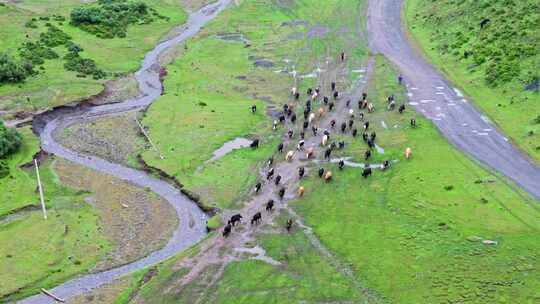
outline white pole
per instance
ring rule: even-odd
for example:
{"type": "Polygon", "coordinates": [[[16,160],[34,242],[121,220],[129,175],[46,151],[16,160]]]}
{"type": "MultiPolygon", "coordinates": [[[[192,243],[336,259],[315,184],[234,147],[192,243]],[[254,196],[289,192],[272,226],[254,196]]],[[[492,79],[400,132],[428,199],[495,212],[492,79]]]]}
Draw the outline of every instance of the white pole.
{"type": "Polygon", "coordinates": [[[160,158],[160,159],[164,159],[164,158],[158,149],[154,144],[145,130],[136,117],[135,120],[140,129],[143,134],[147,139],[154,149],[158,154],[160,158]]]}
{"type": "Polygon", "coordinates": [[[36,170],[36,174],[37,178],[39,191],[41,204],[42,208],[43,214],[44,219],[47,219],[47,213],[44,200],[43,189],[41,183],[39,172],[39,169],[36,158],[34,161],[36,170]]]}

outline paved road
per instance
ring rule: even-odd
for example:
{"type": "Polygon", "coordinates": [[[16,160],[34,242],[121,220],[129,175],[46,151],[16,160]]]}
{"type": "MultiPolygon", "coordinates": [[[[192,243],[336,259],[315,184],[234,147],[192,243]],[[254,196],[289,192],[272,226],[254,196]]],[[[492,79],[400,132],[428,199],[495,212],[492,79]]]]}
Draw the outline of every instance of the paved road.
{"type": "MultiPolygon", "coordinates": [[[[175,209],[180,222],[166,246],[139,260],[125,265],[102,272],[86,274],[70,280],[58,286],[51,290],[53,294],[63,299],[67,299],[103,285],[109,283],[126,274],[160,262],[182,251],[200,241],[206,234],[206,215],[197,205],[173,186],[164,181],[150,176],[144,172],[112,163],[94,156],[85,155],[65,148],[55,141],[53,135],[57,130],[61,130],[70,125],[81,121],[139,110],[153,102],[162,93],[162,86],[159,78],[158,59],[163,50],[180,43],[196,34],[204,25],[212,19],[229,4],[230,0],[219,0],[190,15],[183,31],[176,36],[159,44],[145,56],[140,69],[135,76],[138,82],[141,93],[139,97],[127,100],[120,103],[111,104],[81,109],[78,113],[65,112],[61,109],[44,114],[42,118],[35,119],[34,122],[43,120],[44,125],[40,132],[41,148],[45,151],[95,170],[106,173],[144,188],[148,188],[167,200],[175,209]]],[[[19,301],[19,303],[30,304],[55,303],[52,299],[43,294],[38,294],[19,301]]]]}
{"type": "Polygon", "coordinates": [[[369,4],[368,19],[368,27],[370,48],[374,51],[384,54],[387,58],[399,67],[407,85],[409,96],[410,104],[435,124],[450,142],[480,162],[508,177],[540,201],[540,169],[530,161],[528,157],[513,146],[500,130],[484,115],[477,109],[433,67],[425,61],[412,46],[402,29],[401,16],[402,0],[371,0],[369,4]]]}

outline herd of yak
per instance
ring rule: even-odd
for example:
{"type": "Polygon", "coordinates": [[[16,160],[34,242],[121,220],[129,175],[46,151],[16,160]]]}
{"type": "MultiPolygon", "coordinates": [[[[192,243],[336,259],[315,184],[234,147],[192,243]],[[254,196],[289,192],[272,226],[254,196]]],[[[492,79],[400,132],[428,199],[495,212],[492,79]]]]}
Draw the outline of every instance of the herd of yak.
{"type": "MultiPolygon", "coordinates": [[[[312,103],[320,100],[321,87],[314,88],[308,88],[306,93],[308,97],[304,107],[302,129],[299,134],[299,140],[296,146],[297,151],[305,151],[307,160],[314,158],[314,147],[305,148],[305,133],[310,131],[315,138],[319,133],[319,129],[314,123],[317,117],[322,118],[326,111],[332,111],[341,94],[336,89],[336,83],[332,81],[330,88],[333,99],[323,95],[322,101],[324,105],[319,108],[316,113],[312,112],[312,103]]],[[[371,157],[377,135],[375,131],[369,132],[370,122],[364,120],[364,113],[360,111],[358,115],[359,120],[363,122],[362,129],[362,137],[368,148],[363,156],[366,161],[371,157]]],[[[277,130],[280,123],[284,126],[288,118],[293,125],[297,122],[297,116],[293,109],[293,104],[283,104],[283,110],[273,122],[273,130],[277,130]]],[[[343,149],[345,145],[344,141],[330,143],[330,133],[329,129],[323,129],[322,134],[321,146],[326,148],[324,152],[324,160],[330,160],[332,151],[336,149],[343,149]]],[[[344,134],[348,128],[353,137],[358,136],[358,130],[354,126],[355,112],[351,105],[350,99],[345,102],[348,109],[348,121],[341,123],[338,129],[344,134]]],[[[276,174],[273,166],[274,160],[273,156],[268,159],[266,177],[268,181],[272,180],[276,186],[280,186],[281,176],[276,174]]],[[[231,232],[233,227],[243,219],[242,214],[234,214],[223,229],[222,236],[227,237],[231,232]]],[[[375,110],[374,106],[367,98],[367,93],[362,93],[362,98],[358,100],[358,110],[366,110],[371,113],[375,110]]],[[[332,179],[332,172],[321,167],[318,171],[318,176],[328,182],[332,179]]],[[[251,219],[251,225],[258,224],[262,219],[262,212],[256,212],[251,219]]],[[[297,102],[300,98],[300,92],[294,86],[290,91],[292,98],[297,102]]],[[[362,176],[367,179],[372,173],[372,169],[367,163],[363,169],[362,176]]],[[[395,99],[392,94],[388,99],[388,110],[393,110],[395,106],[395,99]]],[[[266,204],[265,211],[272,212],[275,202],[271,198],[266,204]]],[[[292,161],[296,151],[289,151],[285,155],[285,161],[292,161]]],[[[283,186],[278,191],[279,200],[283,200],[286,190],[283,186]]],[[[304,177],[305,167],[298,167],[298,175],[300,179],[304,177]]],[[[285,143],[280,143],[277,147],[277,152],[281,154],[284,152],[285,143]]],[[[385,171],[390,165],[390,160],[384,160],[381,169],[385,171]]],[[[329,124],[330,130],[336,130],[336,122],[333,118],[329,124]]],[[[286,138],[293,139],[294,131],[290,128],[286,134],[286,138]]],[[[256,139],[249,145],[253,148],[258,148],[260,140],[256,139]]],[[[263,185],[259,181],[255,186],[255,193],[259,193],[263,185]]],[[[412,153],[411,148],[406,148],[404,156],[408,159],[412,153]]],[[[292,228],[293,220],[289,219],[286,225],[287,232],[292,228]]],[[[305,188],[300,186],[297,193],[299,197],[304,194],[305,188]]],[[[401,104],[397,110],[401,115],[405,110],[405,105],[401,104]]],[[[344,160],[339,160],[338,167],[341,171],[345,165],[344,160]]],[[[416,118],[411,118],[410,123],[412,127],[416,127],[416,118]]],[[[251,108],[252,113],[256,113],[257,108],[255,104],[251,108]]],[[[345,54],[341,53],[340,57],[341,61],[345,61],[345,54]]],[[[400,75],[397,81],[401,84],[403,80],[400,75]]]]}

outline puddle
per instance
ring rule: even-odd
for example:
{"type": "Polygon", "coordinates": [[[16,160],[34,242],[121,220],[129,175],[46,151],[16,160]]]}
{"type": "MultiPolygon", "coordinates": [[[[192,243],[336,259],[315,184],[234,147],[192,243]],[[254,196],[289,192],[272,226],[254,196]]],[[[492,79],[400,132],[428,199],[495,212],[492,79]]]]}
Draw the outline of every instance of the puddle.
{"type": "Polygon", "coordinates": [[[234,150],[249,147],[252,141],[248,139],[244,138],[237,138],[233,140],[225,143],[224,142],[223,146],[213,152],[213,155],[211,159],[206,162],[211,162],[217,160],[222,157],[234,150]]]}
{"type": "Polygon", "coordinates": [[[351,71],[353,73],[364,73],[367,71],[364,69],[356,69],[351,71]]]}
{"type": "Polygon", "coordinates": [[[281,26],[292,26],[290,27],[297,26],[308,26],[309,24],[309,22],[304,20],[293,20],[291,21],[287,21],[282,23],[281,26]]]}
{"type": "Polygon", "coordinates": [[[315,70],[314,72],[308,74],[300,75],[301,80],[302,79],[307,78],[317,78],[317,74],[315,70]]]}
{"type": "Polygon", "coordinates": [[[275,64],[271,61],[266,59],[258,59],[260,60],[256,60],[254,64],[256,67],[267,68],[273,67],[274,65],[275,64]]]}
{"type": "Polygon", "coordinates": [[[296,32],[289,34],[287,37],[288,40],[300,40],[304,38],[305,37],[305,33],[299,32],[296,32]]]}
{"type": "Polygon", "coordinates": [[[248,42],[247,39],[245,39],[242,33],[234,32],[226,32],[224,33],[220,33],[216,35],[218,38],[226,41],[239,42],[248,42]]]}
{"type": "Polygon", "coordinates": [[[270,257],[266,256],[266,251],[262,248],[258,246],[251,248],[235,248],[235,251],[252,254],[256,256],[252,257],[251,258],[251,259],[264,261],[265,262],[272,265],[277,266],[282,264],[278,261],[277,261],[270,257]]]}
{"type": "MultiPolygon", "coordinates": [[[[344,162],[345,166],[349,167],[358,168],[365,168],[365,164],[363,163],[357,163],[349,160],[353,157],[346,157],[344,158],[335,158],[330,160],[331,163],[339,163],[341,159],[345,161],[344,162]]],[[[383,165],[380,163],[375,163],[373,164],[369,164],[369,168],[376,169],[382,169],[383,165]]],[[[319,160],[315,160],[316,163],[321,163],[324,161],[319,160]]],[[[399,162],[397,161],[399,160],[393,160],[390,162],[395,163],[399,162]]]]}

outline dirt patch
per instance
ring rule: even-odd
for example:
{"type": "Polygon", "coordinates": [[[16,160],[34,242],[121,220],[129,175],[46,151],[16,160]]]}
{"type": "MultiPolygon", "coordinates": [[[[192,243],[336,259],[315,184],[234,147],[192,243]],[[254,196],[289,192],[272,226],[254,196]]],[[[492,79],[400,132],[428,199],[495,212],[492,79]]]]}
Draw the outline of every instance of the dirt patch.
{"type": "Polygon", "coordinates": [[[108,81],[104,83],[105,89],[101,93],[88,99],[87,102],[88,102],[94,105],[99,105],[111,103],[120,102],[132,98],[137,97],[139,94],[138,81],[132,76],[134,75],[130,75],[117,79],[108,81]]]}
{"type": "Polygon", "coordinates": [[[139,136],[139,128],[135,121],[137,113],[127,113],[120,116],[113,116],[75,124],[54,134],[54,138],[66,148],[86,154],[94,155],[114,163],[126,164],[130,163],[135,164],[135,159],[136,151],[143,148],[144,143],[139,136]]]}
{"type": "Polygon", "coordinates": [[[111,284],[107,284],[97,289],[91,291],[82,295],[69,299],[67,303],[72,304],[105,304],[114,303],[123,291],[130,287],[131,278],[126,278],[115,281],[111,284]]]}
{"type": "Polygon", "coordinates": [[[168,202],[149,191],[134,186],[126,182],[67,161],[59,159],[55,164],[55,169],[60,177],[61,182],[73,188],[90,191],[95,194],[93,203],[100,217],[100,223],[104,233],[110,240],[113,246],[112,250],[104,260],[98,263],[95,270],[102,270],[134,261],[139,259],[164,246],[179,223],[175,211],[168,202]]]}

